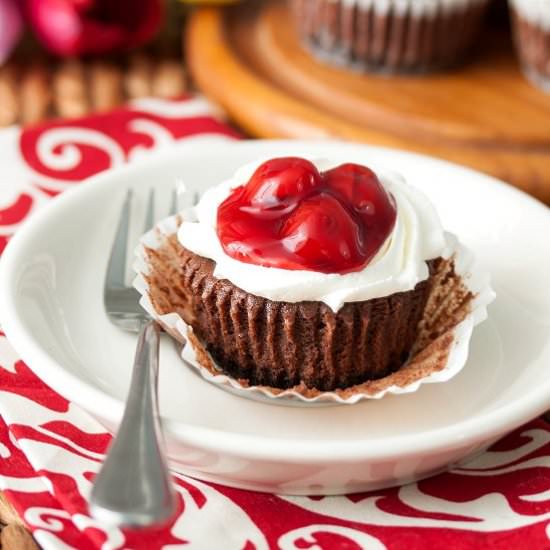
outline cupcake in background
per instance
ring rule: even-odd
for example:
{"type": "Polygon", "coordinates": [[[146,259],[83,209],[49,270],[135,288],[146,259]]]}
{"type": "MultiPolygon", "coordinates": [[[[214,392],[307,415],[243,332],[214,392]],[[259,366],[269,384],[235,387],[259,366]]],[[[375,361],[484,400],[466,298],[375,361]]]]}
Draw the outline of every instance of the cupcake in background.
{"type": "Polygon", "coordinates": [[[451,66],[460,62],[467,53],[479,30],[489,1],[485,0],[290,0],[297,30],[306,47],[321,59],[363,71],[394,72],[426,72],[451,66]]]}
{"type": "Polygon", "coordinates": [[[509,0],[515,43],[523,72],[531,82],[545,91],[550,93],[550,0],[509,0]]]}

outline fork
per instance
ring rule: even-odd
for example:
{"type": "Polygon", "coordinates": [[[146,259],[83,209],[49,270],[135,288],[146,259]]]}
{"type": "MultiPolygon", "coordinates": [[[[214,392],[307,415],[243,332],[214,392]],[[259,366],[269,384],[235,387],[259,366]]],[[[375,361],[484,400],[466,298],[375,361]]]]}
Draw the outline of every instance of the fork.
{"type": "MultiPolygon", "coordinates": [[[[127,331],[139,333],[131,381],[123,417],[103,465],[94,482],[90,497],[90,512],[99,520],[111,524],[140,527],[164,523],[175,513],[176,499],[162,445],[161,426],[158,407],[158,375],[159,327],[139,305],[139,292],[126,284],[126,272],[130,213],[132,201],[132,191],[128,190],[122,209],[115,238],[110,255],[104,287],[104,306],[109,319],[113,324],[127,331]]],[[[144,232],[150,230],[154,224],[155,196],[153,188],[149,193],[146,209],[144,232]]],[[[175,189],[172,194],[171,215],[177,212],[177,195],[175,189]]]]}

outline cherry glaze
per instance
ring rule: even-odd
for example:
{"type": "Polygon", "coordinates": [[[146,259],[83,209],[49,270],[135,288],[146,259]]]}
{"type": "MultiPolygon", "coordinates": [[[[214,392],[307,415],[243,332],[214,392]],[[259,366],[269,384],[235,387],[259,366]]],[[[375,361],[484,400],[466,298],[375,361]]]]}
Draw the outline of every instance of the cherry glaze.
{"type": "Polygon", "coordinates": [[[362,270],[375,255],[392,231],[396,218],[396,210],[393,199],[384,189],[375,174],[369,168],[356,164],[348,163],[320,173],[311,162],[301,158],[285,157],[270,160],[260,165],[247,183],[234,189],[229,197],[219,206],[217,216],[217,233],[226,254],[242,262],[291,270],[308,270],[326,273],[345,273],[362,270]]]}

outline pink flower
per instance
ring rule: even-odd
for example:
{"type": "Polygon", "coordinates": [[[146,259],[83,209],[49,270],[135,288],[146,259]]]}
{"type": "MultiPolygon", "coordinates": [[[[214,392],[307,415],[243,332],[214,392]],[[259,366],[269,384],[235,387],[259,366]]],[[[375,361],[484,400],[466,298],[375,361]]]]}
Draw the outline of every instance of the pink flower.
{"type": "Polygon", "coordinates": [[[99,54],[138,46],[150,40],[159,29],[163,14],[163,0],[25,0],[27,17],[36,35],[48,50],[59,55],[68,56],[87,54],[99,54]]]}
{"type": "Polygon", "coordinates": [[[22,18],[18,5],[17,0],[0,0],[0,64],[5,61],[18,41],[23,27],[22,18]]]}

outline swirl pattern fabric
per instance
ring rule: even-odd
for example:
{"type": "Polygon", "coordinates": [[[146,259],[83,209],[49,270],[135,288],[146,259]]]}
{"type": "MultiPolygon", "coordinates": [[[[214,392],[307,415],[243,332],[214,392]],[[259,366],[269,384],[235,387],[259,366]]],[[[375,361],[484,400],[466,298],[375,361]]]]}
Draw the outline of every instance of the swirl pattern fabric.
{"type": "MultiPolygon", "coordinates": [[[[180,512],[171,524],[159,531],[135,532],[105,528],[88,515],[86,498],[111,436],[89,415],[50,389],[19,359],[0,330],[0,486],[45,550],[63,548],[96,549],[134,548],[139,549],[185,548],[264,549],[380,549],[473,548],[477,547],[542,549],[550,547],[550,425],[540,418],[510,434],[466,466],[404,487],[339,497],[281,497],[234,489],[190,479],[174,471],[180,512]]],[[[237,138],[237,133],[217,119],[206,100],[191,97],[177,101],[144,100],[118,111],[69,122],[60,121],[22,131],[14,127],[0,132],[0,154],[3,176],[0,186],[0,246],[1,250],[22,221],[57,194],[93,174],[181,140],[237,138]]]]}

